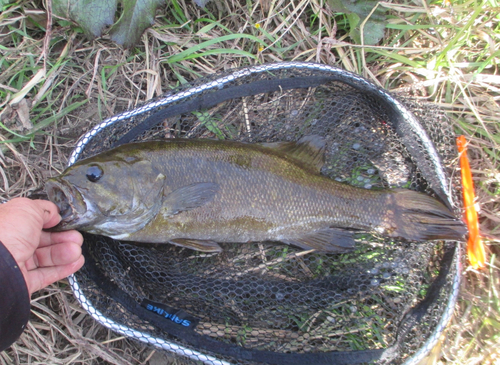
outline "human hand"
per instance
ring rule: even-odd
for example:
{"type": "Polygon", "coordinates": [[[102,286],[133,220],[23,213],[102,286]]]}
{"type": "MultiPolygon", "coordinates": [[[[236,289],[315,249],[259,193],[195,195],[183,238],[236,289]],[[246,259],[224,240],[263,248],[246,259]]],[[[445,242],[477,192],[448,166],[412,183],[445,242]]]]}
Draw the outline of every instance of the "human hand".
{"type": "Polygon", "coordinates": [[[4,204],[0,204],[0,240],[10,252],[18,264],[24,276],[30,295],[35,292],[79,270],[84,265],[84,258],[81,252],[81,246],[83,242],[83,236],[75,230],[60,232],[44,232],[42,228],[50,228],[58,224],[61,219],[56,205],[49,201],[39,200],[32,200],[25,198],[16,198],[4,204]]]}

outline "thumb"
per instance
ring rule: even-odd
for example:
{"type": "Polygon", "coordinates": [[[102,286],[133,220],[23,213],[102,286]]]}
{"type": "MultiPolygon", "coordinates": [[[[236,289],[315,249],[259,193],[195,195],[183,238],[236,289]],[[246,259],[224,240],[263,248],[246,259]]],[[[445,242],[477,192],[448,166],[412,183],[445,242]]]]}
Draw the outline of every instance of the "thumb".
{"type": "Polygon", "coordinates": [[[58,207],[53,203],[49,201],[43,200],[34,200],[33,203],[35,203],[41,214],[43,222],[43,228],[50,228],[56,226],[60,222],[61,218],[58,207]]]}

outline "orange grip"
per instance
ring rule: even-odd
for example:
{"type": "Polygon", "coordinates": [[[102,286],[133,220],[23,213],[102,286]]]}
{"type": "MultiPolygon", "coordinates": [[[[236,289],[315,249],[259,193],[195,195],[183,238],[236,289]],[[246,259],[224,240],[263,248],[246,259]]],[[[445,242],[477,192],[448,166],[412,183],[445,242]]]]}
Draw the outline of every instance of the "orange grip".
{"type": "Polygon", "coordinates": [[[479,227],[477,213],[474,204],[475,196],[471,170],[467,156],[467,143],[465,137],[462,135],[457,138],[457,144],[460,157],[460,161],[462,184],[466,223],[469,231],[469,237],[467,247],[467,253],[471,266],[476,269],[485,267],[485,250],[479,231],[479,227]]]}

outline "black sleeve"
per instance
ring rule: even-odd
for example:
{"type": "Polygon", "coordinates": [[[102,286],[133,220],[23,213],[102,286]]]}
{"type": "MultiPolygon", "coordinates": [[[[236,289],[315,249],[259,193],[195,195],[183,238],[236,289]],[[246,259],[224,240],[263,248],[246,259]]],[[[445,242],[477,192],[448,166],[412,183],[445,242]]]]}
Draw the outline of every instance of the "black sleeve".
{"type": "Polygon", "coordinates": [[[16,262],[11,254],[4,245],[0,241],[0,351],[4,350],[17,340],[23,331],[28,321],[30,313],[30,298],[26,282],[22,273],[16,262]]]}

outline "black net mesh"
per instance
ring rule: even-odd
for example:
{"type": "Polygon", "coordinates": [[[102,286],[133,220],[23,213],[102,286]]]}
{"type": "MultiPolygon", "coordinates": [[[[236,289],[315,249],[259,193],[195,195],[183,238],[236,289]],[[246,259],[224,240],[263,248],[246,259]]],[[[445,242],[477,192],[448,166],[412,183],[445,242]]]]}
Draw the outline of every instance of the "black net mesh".
{"type": "MultiPolygon", "coordinates": [[[[79,286],[78,297],[91,305],[89,311],[103,322],[124,325],[122,333],[159,346],[165,339],[175,351],[209,363],[217,361],[200,353],[233,363],[303,363],[304,359],[295,355],[386,349],[397,346],[397,353],[374,362],[399,364],[419,350],[435,331],[449,302],[456,273],[453,264],[435,299],[398,344],[405,316],[424,299],[442,267],[441,260],[450,242],[414,243],[388,239],[369,234],[360,234],[354,251],[340,254],[320,254],[277,243],[221,244],[223,253],[208,254],[170,245],[134,244],[91,235],[85,235],[84,253],[87,261],[85,267],[74,276],[79,286]],[[188,320],[191,326],[184,326],[182,320],[188,320]]],[[[368,189],[385,188],[406,188],[433,193],[416,162],[393,122],[394,116],[376,97],[353,86],[347,73],[341,72],[341,77],[313,87],[283,89],[225,100],[212,106],[156,120],[157,124],[140,133],[134,140],[155,140],[169,138],[214,138],[253,142],[294,141],[306,135],[322,135],[328,146],[322,173],[333,179],[368,189]]],[[[249,85],[262,80],[331,76],[331,71],[312,68],[291,67],[252,73],[231,80],[232,71],[198,80],[175,90],[168,95],[179,100],[147,110],[148,106],[131,111],[112,124],[102,126],[90,139],[86,137],[79,158],[85,158],[110,148],[154,113],[201,97],[230,86],[249,85]],[[212,86],[203,91],[203,84],[212,86]]],[[[455,157],[454,135],[445,115],[435,108],[421,105],[412,100],[400,99],[415,114],[435,145],[449,177],[453,175],[455,157]]],[[[449,185],[455,205],[459,205],[455,181],[449,185]]],[[[364,362],[359,357],[331,363],[364,362]]],[[[311,362],[324,363],[326,358],[310,357],[311,362]]],[[[154,101],[161,105],[165,98],[154,101]]]]}

